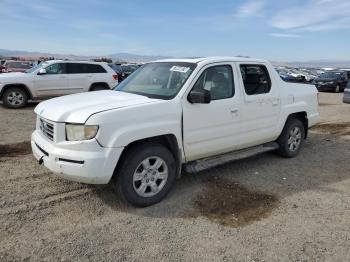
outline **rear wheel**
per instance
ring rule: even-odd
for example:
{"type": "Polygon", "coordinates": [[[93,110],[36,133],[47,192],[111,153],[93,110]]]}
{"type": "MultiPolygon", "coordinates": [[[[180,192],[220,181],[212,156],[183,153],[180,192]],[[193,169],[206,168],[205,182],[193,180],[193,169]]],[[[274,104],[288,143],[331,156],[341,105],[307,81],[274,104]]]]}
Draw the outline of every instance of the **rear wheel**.
{"type": "Polygon", "coordinates": [[[277,151],[278,154],[284,157],[288,157],[289,158],[297,156],[302,146],[305,135],[305,131],[303,123],[299,119],[295,118],[289,118],[286,123],[284,128],[280,136],[277,141],[279,145],[279,149],[277,151]]]}
{"type": "Polygon", "coordinates": [[[93,87],[92,87],[90,91],[96,91],[107,90],[109,89],[105,86],[95,86],[93,87]]]}
{"type": "Polygon", "coordinates": [[[26,92],[26,91],[21,88],[17,87],[13,87],[6,89],[2,97],[3,105],[9,108],[20,108],[26,106],[26,105],[28,101],[28,96],[26,92]]]}
{"type": "Polygon", "coordinates": [[[176,175],[176,164],[173,156],[169,150],[160,144],[152,143],[146,143],[135,146],[129,150],[123,158],[120,166],[118,169],[116,184],[119,194],[127,201],[133,205],[143,207],[149,206],[158,203],[165,197],[172,187],[174,183],[176,175]]]}

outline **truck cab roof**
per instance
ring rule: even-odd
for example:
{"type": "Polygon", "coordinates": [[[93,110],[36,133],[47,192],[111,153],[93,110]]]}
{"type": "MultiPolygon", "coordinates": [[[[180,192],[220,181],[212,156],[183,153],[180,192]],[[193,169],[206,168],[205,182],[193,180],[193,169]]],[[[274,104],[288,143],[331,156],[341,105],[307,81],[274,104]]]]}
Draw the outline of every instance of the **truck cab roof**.
{"type": "Polygon", "coordinates": [[[168,59],[157,60],[153,62],[177,62],[194,63],[198,64],[199,63],[209,63],[228,62],[248,62],[265,63],[268,61],[267,60],[251,58],[241,57],[202,57],[200,58],[182,58],[174,59],[176,58],[168,59]]]}

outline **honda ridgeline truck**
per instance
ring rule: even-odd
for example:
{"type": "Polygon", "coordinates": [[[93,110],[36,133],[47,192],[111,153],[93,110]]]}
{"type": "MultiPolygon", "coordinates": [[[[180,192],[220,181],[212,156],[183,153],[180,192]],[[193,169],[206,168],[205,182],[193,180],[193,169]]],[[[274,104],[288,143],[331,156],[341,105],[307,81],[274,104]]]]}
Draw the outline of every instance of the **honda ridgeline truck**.
{"type": "Polygon", "coordinates": [[[70,95],[42,102],[34,109],[37,116],[36,129],[32,134],[31,143],[33,153],[37,160],[59,176],[70,180],[92,184],[106,184],[110,182],[116,185],[121,196],[133,205],[140,206],[148,206],[157,203],[165,197],[182,171],[193,173],[224,163],[259,153],[273,150],[284,157],[295,157],[299,152],[307,135],[307,130],[319,120],[318,105],[318,93],[316,87],[283,82],[269,62],[262,60],[234,57],[218,58],[180,59],[162,60],[145,64],[113,90],[70,95]]]}

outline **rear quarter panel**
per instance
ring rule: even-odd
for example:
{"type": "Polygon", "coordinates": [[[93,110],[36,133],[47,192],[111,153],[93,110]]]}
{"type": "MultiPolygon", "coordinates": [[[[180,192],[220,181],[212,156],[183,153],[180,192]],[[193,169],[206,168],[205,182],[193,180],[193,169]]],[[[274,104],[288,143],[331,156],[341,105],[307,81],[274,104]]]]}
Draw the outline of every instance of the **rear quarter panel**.
{"type": "Polygon", "coordinates": [[[281,89],[284,91],[281,94],[282,107],[281,110],[281,121],[279,121],[279,131],[282,132],[285,123],[289,115],[300,112],[305,112],[307,115],[309,127],[313,126],[319,121],[318,102],[318,91],[314,85],[307,84],[289,83],[281,81],[281,89]]]}

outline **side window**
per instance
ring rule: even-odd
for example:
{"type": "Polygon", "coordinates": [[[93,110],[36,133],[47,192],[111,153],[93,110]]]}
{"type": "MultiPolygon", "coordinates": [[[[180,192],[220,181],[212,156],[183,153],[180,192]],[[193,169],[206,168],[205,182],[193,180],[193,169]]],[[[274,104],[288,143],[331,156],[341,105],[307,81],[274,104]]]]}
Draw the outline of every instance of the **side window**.
{"type": "Polygon", "coordinates": [[[79,74],[96,73],[106,73],[106,71],[101,65],[93,64],[75,63],[69,63],[68,66],[68,72],[71,74],[79,74]]]}
{"type": "Polygon", "coordinates": [[[65,64],[63,63],[55,63],[57,64],[53,64],[45,68],[46,72],[46,74],[65,74],[66,72],[65,68],[65,64]]]}
{"type": "Polygon", "coordinates": [[[83,71],[82,64],[78,63],[69,63],[67,64],[68,66],[68,73],[71,74],[80,74],[84,73],[83,71]]]}
{"type": "Polygon", "coordinates": [[[106,73],[106,71],[101,65],[93,64],[85,64],[84,67],[85,67],[84,70],[86,67],[86,73],[106,73]]]}
{"type": "Polygon", "coordinates": [[[242,76],[243,81],[246,94],[249,95],[256,95],[260,94],[269,93],[271,89],[271,82],[269,74],[267,68],[263,65],[252,65],[246,64],[248,65],[240,65],[240,69],[242,76]]]}
{"type": "Polygon", "coordinates": [[[233,74],[232,67],[228,65],[219,65],[221,66],[216,66],[208,68],[203,72],[195,84],[193,89],[205,89],[209,91],[211,95],[211,99],[214,100],[229,98],[234,96],[235,91],[234,87],[233,74]]]}

